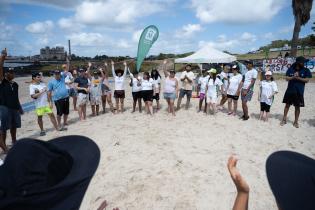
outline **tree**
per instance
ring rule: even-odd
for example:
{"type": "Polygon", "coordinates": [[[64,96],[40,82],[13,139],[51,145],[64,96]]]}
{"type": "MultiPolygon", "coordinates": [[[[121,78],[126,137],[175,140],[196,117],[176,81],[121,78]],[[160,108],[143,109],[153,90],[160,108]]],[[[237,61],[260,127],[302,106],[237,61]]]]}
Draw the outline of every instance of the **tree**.
{"type": "Polygon", "coordinates": [[[295,24],[294,28],[293,35],[291,43],[291,55],[295,57],[297,53],[297,44],[299,36],[299,33],[301,29],[301,26],[305,25],[309,20],[310,18],[310,12],[312,8],[312,6],[313,0],[292,0],[292,7],[295,20],[295,24]]]}
{"type": "Polygon", "coordinates": [[[315,32],[315,22],[313,22],[312,30],[315,32]]]}

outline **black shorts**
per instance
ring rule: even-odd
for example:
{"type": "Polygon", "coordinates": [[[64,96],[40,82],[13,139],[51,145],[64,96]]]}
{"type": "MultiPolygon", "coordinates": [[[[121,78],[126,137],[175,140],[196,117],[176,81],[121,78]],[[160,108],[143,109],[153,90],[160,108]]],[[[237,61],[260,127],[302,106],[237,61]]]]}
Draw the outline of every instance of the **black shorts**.
{"type": "Polygon", "coordinates": [[[56,101],[55,100],[55,104],[57,111],[57,115],[60,116],[65,115],[69,115],[69,97],[61,99],[60,99],[56,101]]]}
{"type": "Polygon", "coordinates": [[[153,100],[158,100],[156,101],[160,100],[160,94],[159,93],[155,93],[157,94],[153,95],[153,100]]]}
{"type": "Polygon", "coordinates": [[[8,108],[8,124],[10,129],[13,128],[21,128],[21,116],[19,110],[12,109],[8,108]]]}
{"type": "Polygon", "coordinates": [[[125,91],[123,90],[115,90],[114,93],[114,98],[120,98],[124,99],[125,97],[125,91]]]}
{"type": "Polygon", "coordinates": [[[192,90],[188,90],[180,89],[179,97],[182,98],[186,95],[187,95],[187,98],[191,98],[192,94],[192,90]]]}
{"type": "Polygon", "coordinates": [[[142,98],[142,94],[141,91],[137,91],[139,92],[132,92],[133,100],[136,101],[137,99],[141,99],[142,98]]]}
{"type": "Polygon", "coordinates": [[[297,107],[303,107],[305,106],[304,101],[304,96],[302,95],[297,92],[292,92],[286,91],[283,99],[283,103],[293,105],[297,107]]]}
{"type": "Polygon", "coordinates": [[[144,102],[149,101],[151,101],[152,103],[153,99],[153,90],[144,90],[140,91],[142,92],[142,97],[144,101],[144,102]]]}
{"type": "Polygon", "coordinates": [[[262,112],[266,111],[264,112],[270,112],[270,108],[271,106],[263,102],[260,103],[261,111],[262,112]]]}
{"type": "Polygon", "coordinates": [[[238,100],[239,98],[239,96],[231,95],[227,95],[227,98],[230,98],[234,100],[238,100]]]}

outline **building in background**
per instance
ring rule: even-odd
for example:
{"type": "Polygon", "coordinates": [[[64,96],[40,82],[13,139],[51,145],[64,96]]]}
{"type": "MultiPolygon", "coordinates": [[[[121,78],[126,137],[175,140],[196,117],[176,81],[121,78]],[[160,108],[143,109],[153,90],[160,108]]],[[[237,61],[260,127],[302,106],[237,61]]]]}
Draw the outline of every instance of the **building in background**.
{"type": "Polygon", "coordinates": [[[40,59],[43,60],[65,60],[66,56],[66,51],[65,53],[64,47],[56,46],[55,48],[51,48],[47,46],[47,47],[41,49],[40,52],[40,59]]]}

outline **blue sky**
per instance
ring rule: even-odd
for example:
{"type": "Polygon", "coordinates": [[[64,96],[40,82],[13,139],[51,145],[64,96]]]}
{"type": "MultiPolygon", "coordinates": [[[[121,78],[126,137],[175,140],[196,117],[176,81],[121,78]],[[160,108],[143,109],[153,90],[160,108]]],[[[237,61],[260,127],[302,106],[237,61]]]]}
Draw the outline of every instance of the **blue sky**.
{"type": "MultiPolygon", "coordinates": [[[[182,53],[196,50],[205,45],[209,45],[221,50],[226,50],[236,53],[242,53],[257,49],[275,39],[291,39],[294,22],[290,0],[244,0],[240,1],[230,0],[133,0],[126,1],[122,0],[15,0],[0,0],[0,25],[1,29],[0,40],[0,48],[7,47],[11,55],[28,55],[39,54],[40,48],[47,46],[67,46],[67,40],[70,39],[72,43],[72,52],[78,55],[93,56],[97,54],[116,55],[125,55],[136,56],[137,42],[143,29],[147,26],[153,24],[160,29],[160,37],[151,50],[149,54],[168,53],[182,53]]],[[[305,36],[312,33],[311,26],[315,18],[315,11],[313,7],[311,21],[301,29],[300,36],[305,36]]]]}

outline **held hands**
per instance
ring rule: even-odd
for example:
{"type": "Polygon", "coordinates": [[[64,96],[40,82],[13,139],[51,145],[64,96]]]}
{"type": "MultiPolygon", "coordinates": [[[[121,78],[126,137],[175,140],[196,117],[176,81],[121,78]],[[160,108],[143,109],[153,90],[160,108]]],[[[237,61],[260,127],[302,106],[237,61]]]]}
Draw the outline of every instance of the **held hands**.
{"type": "Polygon", "coordinates": [[[238,193],[241,193],[248,194],[250,189],[247,183],[243,178],[238,170],[236,166],[237,164],[238,159],[236,157],[232,155],[228,160],[227,166],[232,179],[237,189],[238,193]]]}
{"type": "Polygon", "coordinates": [[[245,90],[242,92],[242,96],[246,96],[248,92],[248,90],[245,90]]]}

